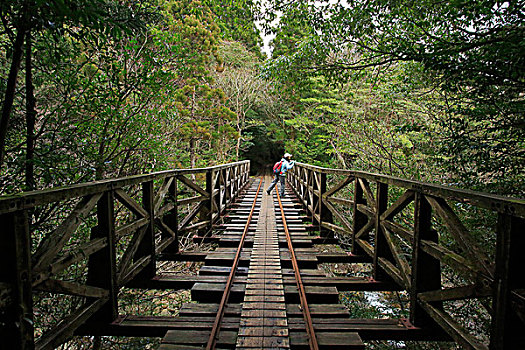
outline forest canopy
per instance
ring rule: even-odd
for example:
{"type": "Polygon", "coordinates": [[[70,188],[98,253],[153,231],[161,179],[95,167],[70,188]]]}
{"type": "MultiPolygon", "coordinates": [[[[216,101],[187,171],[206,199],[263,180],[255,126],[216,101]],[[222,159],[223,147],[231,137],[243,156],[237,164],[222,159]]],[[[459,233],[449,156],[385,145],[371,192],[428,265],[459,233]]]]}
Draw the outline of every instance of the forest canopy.
{"type": "Polygon", "coordinates": [[[525,136],[524,104],[525,40],[523,1],[348,1],[268,1],[262,4],[251,1],[234,1],[226,6],[217,0],[146,1],[76,0],[62,1],[2,1],[0,43],[2,115],[0,130],[1,191],[7,193],[178,167],[195,167],[250,157],[263,168],[286,149],[301,161],[326,166],[367,170],[484,191],[521,196],[524,192],[525,136]],[[262,37],[273,34],[269,59],[262,52],[262,37]]]}
{"type": "MultiPolygon", "coordinates": [[[[450,1],[334,0],[327,1],[271,0],[9,0],[0,2],[0,195],[179,168],[197,168],[250,158],[252,173],[267,173],[284,152],[293,154],[295,160],[325,167],[360,170],[515,197],[525,196],[525,1],[454,0],[450,1]]],[[[126,287],[118,296],[124,312],[171,316],[179,311],[160,307],[171,302],[181,304],[191,299],[190,292],[175,292],[173,301],[152,290],[139,295],[126,287]]],[[[497,216],[463,202],[454,207],[468,227],[458,226],[458,230],[468,232],[487,251],[494,251],[497,216]]],[[[24,211],[34,244],[54,235],[54,230],[74,206],[68,200],[24,211]]],[[[64,315],[77,308],[78,299],[35,297],[35,315],[35,339],[61,320],[53,312],[64,315]]],[[[473,333],[488,341],[488,320],[482,306],[456,307],[455,311],[473,333]]],[[[99,197],[89,199],[91,213],[72,234],[71,245],[89,241],[99,219],[92,210],[99,197]]],[[[344,294],[353,316],[380,316],[381,310],[360,304],[356,294],[344,294]]],[[[62,346],[67,349],[102,348],[102,337],[77,337],[62,346]]],[[[148,339],[116,341],[108,336],[109,348],[152,348],[155,344],[148,339]]],[[[113,221],[123,227],[124,239],[132,240],[132,214],[118,208],[113,221]]],[[[206,211],[199,209],[207,196],[185,197],[186,211],[193,213],[186,225],[206,211]]],[[[63,274],[68,280],[86,281],[86,266],[75,263],[63,274]]],[[[462,247],[450,236],[440,235],[440,243],[462,254],[462,247]]],[[[144,188],[128,195],[146,207],[144,188]]],[[[360,204],[348,191],[334,202],[360,204]]],[[[188,246],[194,244],[190,229],[178,239],[188,246]]],[[[440,221],[429,223],[427,233],[437,236],[440,221]]],[[[446,269],[449,286],[463,278],[446,269]]],[[[170,220],[177,228],[183,215],[175,209],[170,220]]],[[[412,220],[413,207],[403,207],[405,221],[412,220]]],[[[116,245],[117,254],[133,256],[133,252],[116,245]]],[[[181,269],[195,269],[195,261],[181,269]]],[[[192,174],[197,184],[206,180],[192,174]]],[[[140,218],[153,225],[152,216],[140,218]]],[[[163,190],[173,191],[168,181],[163,190]]]]}

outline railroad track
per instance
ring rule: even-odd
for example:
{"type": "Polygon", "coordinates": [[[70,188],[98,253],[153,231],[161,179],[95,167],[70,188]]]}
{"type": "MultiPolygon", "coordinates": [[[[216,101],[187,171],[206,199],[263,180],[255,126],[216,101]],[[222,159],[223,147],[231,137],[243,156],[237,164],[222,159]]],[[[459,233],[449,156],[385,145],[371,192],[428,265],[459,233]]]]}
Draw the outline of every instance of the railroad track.
{"type": "MultiPolygon", "coordinates": [[[[161,350],[189,349],[364,349],[364,345],[356,329],[365,325],[350,321],[347,309],[339,303],[339,293],[336,287],[330,283],[323,285],[322,280],[333,281],[316,268],[320,260],[313,246],[313,239],[304,223],[307,219],[299,206],[288,197],[281,199],[275,190],[271,196],[264,191],[271,179],[267,177],[252,182],[241,199],[230,208],[229,221],[220,228],[221,233],[213,236],[219,247],[214,251],[197,258],[205,261],[198,275],[188,282],[191,287],[193,303],[184,304],[177,320],[164,320],[172,323],[160,346],[161,350]]],[[[181,282],[183,278],[175,276],[160,276],[156,282],[166,286],[170,283],[181,282]]],[[[407,329],[395,321],[382,326],[399,331],[407,329]]],[[[361,280],[357,283],[368,283],[361,280]]]]}

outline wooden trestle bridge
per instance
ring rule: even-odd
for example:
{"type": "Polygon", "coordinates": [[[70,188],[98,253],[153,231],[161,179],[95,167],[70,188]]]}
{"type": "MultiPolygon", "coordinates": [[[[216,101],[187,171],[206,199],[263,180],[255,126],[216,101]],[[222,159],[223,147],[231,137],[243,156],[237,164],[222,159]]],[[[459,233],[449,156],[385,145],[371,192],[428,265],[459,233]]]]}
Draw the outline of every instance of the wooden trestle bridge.
{"type": "Polygon", "coordinates": [[[286,198],[266,194],[270,177],[249,178],[249,160],[210,168],[174,170],[0,197],[0,332],[2,349],[53,349],[76,335],[162,337],[160,349],[364,349],[368,340],[434,340],[455,341],[464,349],[525,349],[525,201],[356,171],[323,168],[297,163],[289,174],[286,198]],[[190,290],[192,302],[182,305],[177,317],[122,314],[118,293],[124,288],[190,290]],[[354,319],[340,300],[341,293],[350,291],[403,291],[409,300],[409,312],[405,318],[354,319]],[[197,274],[188,275],[158,271],[161,261],[180,261],[204,262],[197,274]],[[318,265],[332,264],[369,267],[370,276],[328,275],[318,265]],[[475,321],[486,324],[486,332],[480,334],[458,316],[458,302],[480,311],[475,321]],[[484,226],[481,235],[470,232],[469,216],[473,211],[495,224],[484,226]],[[215,244],[215,251],[183,250],[188,240],[215,244]],[[44,295],[61,311],[49,316],[39,305],[44,295]]]}

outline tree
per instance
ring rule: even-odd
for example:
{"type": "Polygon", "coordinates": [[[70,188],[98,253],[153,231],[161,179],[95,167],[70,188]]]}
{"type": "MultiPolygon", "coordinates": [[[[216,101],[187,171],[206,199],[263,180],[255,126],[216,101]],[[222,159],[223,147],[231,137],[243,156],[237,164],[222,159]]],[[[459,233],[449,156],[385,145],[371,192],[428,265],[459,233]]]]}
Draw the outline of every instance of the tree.
{"type": "Polygon", "coordinates": [[[261,46],[262,48],[262,41],[259,31],[255,25],[255,14],[257,11],[253,0],[231,0],[227,2],[219,0],[203,0],[207,5],[213,14],[214,20],[220,30],[222,38],[227,41],[232,41],[242,43],[253,54],[262,60],[261,46]]]}
{"type": "Polygon", "coordinates": [[[272,102],[272,90],[270,81],[264,79],[260,76],[259,61],[256,55],[246,50],[242,44],[235,42],[223,42],[221,46],[220,52],[225,62],[225,66],[223,70],[215,74],[215,83],[225,94],[227,98],[227,104],[232,111],[236,113],[235,126],[237,134],[235,148],[235,159],[239,160],[240,154],[244,143],[249,141],[245,134],[247,128],[267,117],[255,111],[262,105],[270,105],[272,102]]]}
{"type": "Polygon", "coordinates": [[[2,166],[5,156],[5,144],[13,105],[18,73],[22,57],[24,40],[28,39],[27,45],[30,51],[31,32],[42,30],[54,31],[56,35],[60,35],[64,32],[73,32],[77,35],[81,35],[83,27],[95,30],[100,34],[109,33],[117,35],[124,29],[138,25],[139,21],[133,20],[128,6],[122,6],[117,3],[108,2],[100,0],[79,0],[67,3],[59,2],[49,2],[34,0],[22,0],[3,3],[0,9],[4,31],[10,38],[12,42],[10,50],[12,54],[10,67],[4,95],[0,123],[0,167],[2,166]]]}
{"type": "Polygon", "coordinates": [[[298,74],[307,71],[322,71],[335,81],[343,82],[351,76],[369,67],[386,66],[395,62],[418,62],[425,68],[427,75],[447,97],[447,115],[441,122],[448,135],[442,151],[451,162],[444,162],[452,170],[459,159],[470,171],[459,174],[465,186],[491,190],[499,193],[518,194],[524,190],[522,185],[517,187],[512,184],[523,183],[521,170],[525,154],[524,150],[525,129],[523,125],[525,66],[522,54],[525,50],[523,38],[525,31],[522,1],[502,2],[482,0],[445,2],[430,0],[415,2],[394,2],[385,0],[361,1],[349,1],[344,5],[340,3],[316,2],[309,5],[297,1],[287,2],[277,0],[269,11],[281,10],[285,13],[293,13],[299,23],[306,23],[314,30],[299,45],[293,53],[276,60],[277,68],[293,70],[298,74]]]}

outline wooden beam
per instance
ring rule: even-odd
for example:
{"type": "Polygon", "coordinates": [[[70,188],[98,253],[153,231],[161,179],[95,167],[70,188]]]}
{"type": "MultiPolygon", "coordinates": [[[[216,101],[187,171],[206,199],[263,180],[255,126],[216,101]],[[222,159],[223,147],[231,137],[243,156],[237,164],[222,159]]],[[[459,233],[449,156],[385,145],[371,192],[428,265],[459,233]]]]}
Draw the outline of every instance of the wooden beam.
{"type": "Polygon", "coordinates": [[[451,301],[478,298],[490,297],[492,293],[492,289],[482,284],[469,284],[471,285],[450,288],[442,289],[434,291],[429,291],[420,293],[416,296],[419,299],[426,302],[445,301],[451,301]]]}
{"type": "Polygon", "coordinates": [[[426,196],[426,197],[433,209],[443,220],[443,222],[453,237],[455,241],[461,248],[465,255],[469,257],[470,261],[480,266],[484,273],[492,278],[494,274],[493,268],[491,267],[491,263],[486,255],[480,251],[477,244],[471,236],[470,233],[444,199],[440,198],[434,198],[430,196],[426,196]]]}
{"type": "MultiPolygon", "coordinates": [[[[37,342],[35,348],[38,350],[52,350],[54,349],[72,337],[75,331],[100,310],[108,303],[108,298],[100,298],[91,301],[84,305],[81,309],[76,311],[62,320],[59,324],[44,334],[37,342]]],[[[95,323],[92,327],[99,328],[103,328],[107,323],[95,323]]]]}
{"type": "Polygon", "coordinates": [[[0,312],[0,335],[2,343],[13,349],[29,350],[34,348],[33,313],[33,307],[31,281],[31,264],[30,255],[31,249],[29,229],[29,220],[27,210],[0,215],[0,226],[3,230],[0,254],[0,282],[3,286],[4,294],[8,294],[4,300],[5,305],[0,312]]]}
{"type": "Polygon", "coordinates": [[[181,176],[177,176],[177,179],[184,184],[198,193],[199,193],[207,198],[211,197],[210,196],[209,192],[203,189],[198,185],[191,180],[184,176],[180,175],[181,176]]]}
{"type": "Polygon", "coordinates": [[[403,193],[403,195],[398,198],[395,203],[392,204],[381,216],[381,220],[387,220],[391,219],[405,208],[409,204],[413,201],[414,197],[414,191],[410,190],[408,190],[403,193]]]}
{"type": "Polygon", "coordinates": [[[354,205],[354,201],[353,200],[336,197],[329,197],[325,195],[323,195],[323,199],[328,202],[333,203],[344,205],[350,207],[351,207],[354,205]]]}
{"type": "Polygon", "coordinates": [[[134,213],[140,217],[144,218],[148,217],[148,213],[131,197],[123,190],[121,189],[116,189],[115,192],[115,198],[116,198],[126,207],[134,213]]]}
{"type": "Polygon", "coordinates": [[[442,308],[434,306],[434,305],[425,301],[419,300],[418,303],[437,323],[443,329],[464,349],[471,350],[488,350],[489,348],[471,335],[458,323],[447,313],[442,310],[442,308]]]}
{"type": "Polygon", "coordinates": [[[33,278],[32,285],[34,286],[40,283],[70,266],[87,258],[92,254],[106,247],[107,245],[107,238],[99,238],[90,241],[71,252],[68,253],[42,271],[33,271],[33,278]]]}
{"type": "Polygon", "coordinates": [[[154,212],[157,213],[159,209],[162,205],[164,199],[167,194],[170,187],[172,183],[175,179],[175,177],[168,177],[170,178],[165,178],[163,183],[161,187],[155,196],[153,203],[154,212]]]}
{"type": "MultiPolygon", "coordinates": [[[[358,210],[358,205],[364,205],[366,202],[363,195],[363,191],[359,182],[360,181],[355,181],[354,186],[354,198],[353,213],[352,236],[352,253],[355,255],[363,255],[364,251],[358,243],[357,241],[358,237],[358,233],[363,230],[369,220],[367,216],[358,210]]],[[[366,233],[364,233],[363,238],[366,238],[369,231],[366,233]]]]}
{"type": "Polygon", "coordinates": [[[119,237],[123,237],[137,231],[142,228],[150,222],[150,218],[148,217],[146,218],[142,218],[129,223],[124,225],[116,230],[116,236],[119,237]]]}
{"type": "MultiPolygon", "coordinates": [[[[140,231],[136,232],[134,238],[129,244],[121,261],[127,265],[121,267],[119,274],[120,281],[125,276],[129,274],[129,272],[136,264],[135,262],[140,260],[145,257],[149,257],[148,264],[144,265],[142,270],[135,275],[139,279],[149,279],[155,276],[156,272],[156,263],[155,259],[156,255],[155,238],[154,191],[153,182],[149,181],[142,184],[142,204],[150,219],[148,225],[144,227],[144,231],[140,231]],[[129,267],[130,258],[132,255],[134,263],[132,267],[129,267]],[[124,258],[128,258],[128,260],[124,260],[124,258]]],[[[170,186],[166,186],[166,192],[170,186]]]]}
{"type": "MultiPolygon", "coordinates": [[[[87,284],[91,286],[98,287],[109,291],[109,297],[104,299],[104,305],[93,309],[95,313],[89,313],[90,319],[85,321],[90,324],[103,324],[112,322],[118,315],[118,305],[117,301],[118,289],[116,270],[116,244],[115,227],[114,204],[114,196],[113,191],[108,191],[102,195],[97,204],[97,213],[98,225],[91,230],[91,240],[106,238],[108,243],[105,247],[90,255],[88,262],[88,269],[87,284]]],[[[101,299],[94,300],[90,298],[89,300],[97,305],[101,299]]]]}
{"type": "Polygon", "coordinates": [[[231,163],[205,168],[177,169],[162,171],[144,175],[137,175],[115,179],[102,180],[62,187],[53,188],[44,190],[32,191],[14,195],[0,196],[0,213],[7,213],[14,212],[19,210],[32,208],[50,203],[92,195],[125,187],[140,184],[147,181],[160,180],[172,176],[182,176],[186,174],[194,174],[203,173],[209,170],[218,170],[242,164],[249,165],[250,160],[240,161],[241,162],[231,163]]]}
{"type": "Polygon", "coordinates": [[[148,224],[137,230],[131,239],[123,254],[117,267],[117,276],[119,276],[127,274],[127,271],[131,265],[133,260],[137,258],[137,252],[148,230],[148,224]]]}
{"type": "Polygon", "coordinates": [[[204,202],[199,202],[188,214],[186,217],[184,217],[179,226],[178,230],[180,231],[186,227],[197,215],[200,211],[203,206],[204,206],[204,202]]]}
{"type": "Polygon", "coordinates": [[[374,247],[373,270],[374,279],[379,281],[388,280],[388,275],[381,270],[378,263],[380,258],[391,262],[394,260],[393,253],[389,248],[388,242],[385,236],[384,228],[380,224],[381,221],[380,216],[387,210],[388,202],[388,185],[383,183],[377,183],[376,194],[375,226],[374,247]]]}
{"type": "MultiPolygon", "coordinates": [[[[428,314],[428,310],[422,307],[419,303],[417,297],[419,293],[441,289],[441,270],[440,261],[423,250],[423,241],[426,240],[438,244],[438,233],[431,228],[432,212],[432,208],[424,196],[417,191],[415,195],[414,220],[414,239],[412,255],[412,276],[410,292],[410,319],[412,324],[419,327],[437,328],[436,321],[432,316],[428,314]]],[[[433,309],[442,310],[443,306],[442,302],[438,302],[434,304],[433,309]]]]}
{"type": "Polygon", "coordinates": [[[109,291],[104,289],[87,285],[82,284],[75,282],[69,281],[65,281],[53,279],[48,279],[34,287],[35,290],[43,291],[51,293],[64,294],[71,295],[94,298],[107,298],[109,295],[109,291]]]}
{"type": "Polygon", "coordinates": [[[496,252],[496,268],[493,298],[493,310],[491,328],[491,335],[490,350],[516,349],[525,348],[525,323],[517,312],[519,308],[513,308],[512,298],[513,290],[521,290],[525,289],[525,281],[523,277],[523,269],[525,265],[525,253],[522,251],[525,246],[525,236],[524,232],[525,224],[525,220],[514,216],[500,214],[498,218],[496,252]]]}
{"type": "Polygon", "coordinates": [[[32,260],[34,268],[37,270],[47,266],[52,261],[56,258],[57,254],[63,247],[75,231],[83,221],[82,221],[96,205],[102,194],[94,195],[82,198],[77,204],[75,208],[65,220],[41,242],[34,255],[32,260]]]}
{"type": "MultiPolygon", "coordinates": [[[[336,184],[323,194],[327,197],[331,196],[343,188],[350,183],[356,179],[352,176],[346,176],[345,178],[336,184]]],[[[325,176],[327,175],[325,174],[324,174],[325,176]]]]}
{"type": "MultiPolygon", "coordinates": [[[[156,224],[161,230],[161,237],[162,241],[161,244],[167,240],[165,239],[172,239],[172,243],[163,248],[159,250],[159,247],[157,247],[157,253],[160,251],[164,251],[173,253],[177,253],[179,250],[179,231],[178,222],[179,206],[184,204],[178,198],[178,190],[177,179],[175,178],[171,185],[169,189],[169,198],[172,203],[172,207],[169,211],[165,217],[160,217],[156,219],[156,224]]],[[[203,199],[206,197],[200,196],[197,197],[203,199]]]]}

